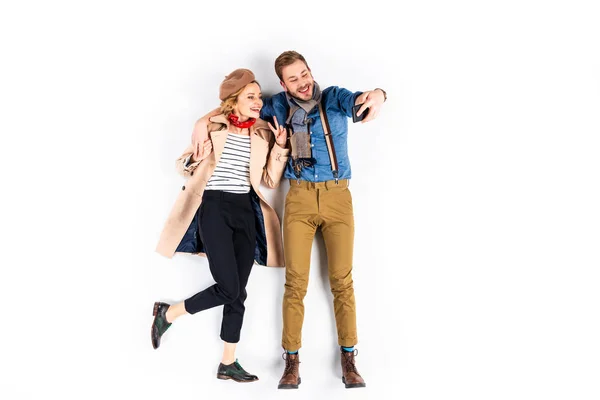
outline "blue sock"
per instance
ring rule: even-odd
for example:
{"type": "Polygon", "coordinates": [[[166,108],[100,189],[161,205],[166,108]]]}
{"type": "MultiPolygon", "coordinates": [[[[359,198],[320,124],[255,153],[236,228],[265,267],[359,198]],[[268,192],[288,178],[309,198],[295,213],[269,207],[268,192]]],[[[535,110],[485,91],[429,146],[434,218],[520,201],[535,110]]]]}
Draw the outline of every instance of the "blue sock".
{"type": "Polygon", "coordinates": [[[350,347],[342,347],[344,346],[341,347],[344,352],[353,352],[354,350],[354,346],[350,347]]]}
{"type": "Polygon", "coordinates": [[[287,351],[287,350],[285,351],[289,354],[297,354],[298,352],[298,350],[294,351],[287,351]]]}

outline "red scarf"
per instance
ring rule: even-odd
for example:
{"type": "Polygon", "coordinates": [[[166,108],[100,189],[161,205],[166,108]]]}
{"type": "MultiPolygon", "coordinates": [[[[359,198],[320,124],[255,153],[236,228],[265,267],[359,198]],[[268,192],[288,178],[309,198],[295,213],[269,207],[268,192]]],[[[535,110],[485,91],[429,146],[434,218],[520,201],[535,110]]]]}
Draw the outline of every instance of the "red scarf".
{"type": "Polygon", "coordinates": [[[250,118],[247,120],[242,122],[238,122],[239,118],[238,116],[232,113],[228,116],[229,121],[236,127],[241,128],[248,128],[252,126],[256,121],[256,119],[254,118],[250,118]]]}

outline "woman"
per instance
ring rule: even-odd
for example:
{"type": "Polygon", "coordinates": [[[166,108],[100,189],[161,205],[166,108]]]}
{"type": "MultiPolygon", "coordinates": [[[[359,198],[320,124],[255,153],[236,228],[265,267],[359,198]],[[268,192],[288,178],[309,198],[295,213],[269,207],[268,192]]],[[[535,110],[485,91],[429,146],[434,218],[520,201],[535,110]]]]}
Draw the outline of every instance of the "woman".
{"type": "Polygon", "coordinates": [[[198,253],[207,256],[211,273],[216,283],[182,302],[172,305],[160,302],[154,304],[151,336],[153,347],[158,349],[161,337],[178,317],[223,305],[222,327],[220,336],[224,343],[223,356],[216,375],[220,379],[232,379],[238,382],[250,382],[258,380],[256,376],[246,372],[235,358],[236,344],[239,340],[245,308],[244,304],[247,294],[245,289],[253,263],[269,266],[284,266],[279,217],[258,190],[262,179],[271,189],[278,186],[288,159],[289,150],[285,149],[287,131],[274,120],[275,127],[258,118],[262,107],[261,90],[252,72],[246,69],[236,69],[220,84],[221,114],[210,119],[209,138],[204,144],[202,157],[196,160],[191,144],[177,161],[178,171],[189,179],[183,187],[162,232],[156,251],[170,258],[176,252],[198,253]]]}

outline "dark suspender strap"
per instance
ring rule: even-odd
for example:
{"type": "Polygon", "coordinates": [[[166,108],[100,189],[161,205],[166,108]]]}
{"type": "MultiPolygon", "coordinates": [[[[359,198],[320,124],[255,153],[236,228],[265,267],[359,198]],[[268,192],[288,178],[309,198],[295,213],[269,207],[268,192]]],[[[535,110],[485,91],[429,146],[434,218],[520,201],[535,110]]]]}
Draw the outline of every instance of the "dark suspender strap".
{"type": "MultiPolygon", "coordinates": [[[[298,185],[300,182],[301,170],[300,172],[301,162],[291,157],[292,167],[293,171],[297,179],[298,185]]],[[[292,137],[293,133],[293,128],[286,126],[286,132],[290,147],[293,153],[292,137]]],[[[288,116],[286,121],[286,125],[290,124],[290,121],[292,113],[292,108],[290,107],[288,111],[288,116]]]]}
{"type": "Polygon", "coordinates": [[[319,113],[321,120],[324,132],[329,155],[331,166],[332,171],[336,184],[338,183],[338,173],[339,175],[337,159],[330,128],[326,114],[323,109],[320,101],[318,105],[319,109],[319,113]]]}

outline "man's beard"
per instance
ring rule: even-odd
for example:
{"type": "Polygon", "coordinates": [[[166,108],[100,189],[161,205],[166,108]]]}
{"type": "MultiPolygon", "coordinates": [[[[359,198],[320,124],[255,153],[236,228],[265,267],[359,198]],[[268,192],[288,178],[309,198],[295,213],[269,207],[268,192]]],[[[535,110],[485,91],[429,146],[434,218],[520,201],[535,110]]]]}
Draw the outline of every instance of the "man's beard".
{"type": "Polygon", "coordinates": [[[309,96],[305,98],[303,97],[299,97],[302,95],[299,91],[292,93],[290,93],[291,97],[301,101],[306,101],[312,99],[312,98],[314,94],[314,85],[312,84],[309,85],[309,90],[302,96],[309,96]]]}

